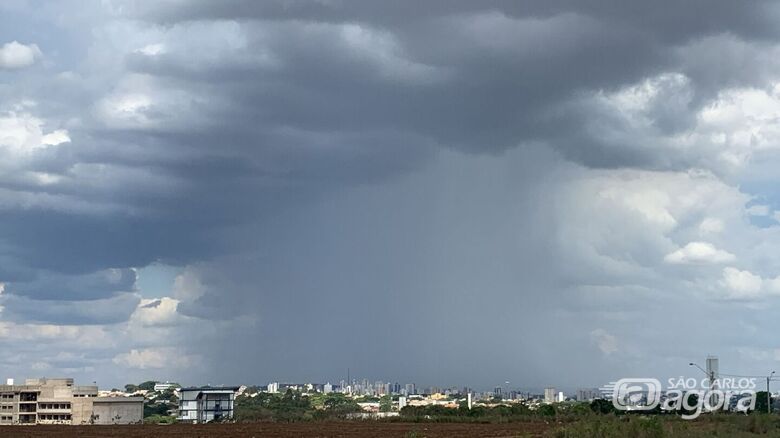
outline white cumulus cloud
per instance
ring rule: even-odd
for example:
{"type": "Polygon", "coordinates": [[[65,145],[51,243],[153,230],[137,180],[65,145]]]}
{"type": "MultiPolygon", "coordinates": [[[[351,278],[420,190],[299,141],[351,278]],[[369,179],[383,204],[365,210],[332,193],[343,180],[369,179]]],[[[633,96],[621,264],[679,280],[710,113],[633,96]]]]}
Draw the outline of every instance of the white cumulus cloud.
{"type": "Polygon", "coordinates": [[[56,130],[51,132],[45,133],[43,129],[44,121],[27,113],[21,113],[11,112],[4,115],[0,115],[0,149],[5,149],[16,154],[22,154],[29,153],[50,146],[55,146],[64,143],[70,142],[69,132],[64,129],[56,130]]]}
{"type": "Polygon", "coordinates": [[[174,324],[180,317],[176,310],[178,306],[179,301],[168,297],[163,297],[158,299],[143,299],[136,310],[131,317],[132,322],[137,322],[144,326],[159,326],[174,324]]]}
{"type": "Polygon", "coordinates": [[[664,259],[667,263],[682,264],[696,264],[723,263],[735,260],[735,256],[727,251],[718,249],[710,243],[706,242],[690,242],[685,246],[677,250],[666,255],[664,259]]]}
{"type": "Polygon", "coordinates": [[[16,41],[12,41],[3,45],[0,49],[0,69],[18,69],[30,66],[36,62],[42,55],[42,53],[36,44],[25,45],[16,41]]]}
{"type": "Polygon", "coordinates": [[[737,299],[754,299],[760,296],[763,284],[763,279],[758,275],[752,273],[746,270],[740,270],[732,267],[728,267],[723,269],[723,276],[722,283],[728,292],[728,298],[737,299]]]}

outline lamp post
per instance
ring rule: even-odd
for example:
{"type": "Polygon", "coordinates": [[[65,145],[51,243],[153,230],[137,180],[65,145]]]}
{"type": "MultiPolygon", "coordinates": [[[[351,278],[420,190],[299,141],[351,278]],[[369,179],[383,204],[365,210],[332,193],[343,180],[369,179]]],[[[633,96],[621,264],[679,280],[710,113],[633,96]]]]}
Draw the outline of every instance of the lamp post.
{"type": "Polygon", "coordinates": [[[702,371],[705,375],[707,375],[710,385],[710,390],[714,389],[715,380],[714,375],[714,371],[707,372],[707,371],[697,364],[692,362],[688,366],[693,366],[697,368],[702,371]]]}
{"type": "MultiPolygon", "coordinates": [[[[771,401],[770,382],[775,379],[772,378],[776,373],[776,371],[772,371],[769,375],[765,377],[766,381],[767,395],[767,414],[771,413],[771,401]]],[[[710,381],[710,385],[711,391],[714,387],[714,371],[708,372],[696,363],[690,362],[689,365],[697,368],[707,375],[710,381]]],[[[745,377],[756,378],[760,376],[733,376],[736,377],[745,377]]]]}
{"type": "Polygon", "coordinates": [[[710,407],[715,403],[714,399],[715,395],[713,393],[715,386],[715,375],[714,371],[708,372],[696,363],[691,362],[688,366],[693,366],[697,368],[703,372],[708,378],[710,391],[709,395],[710,399],[710,407]]]}

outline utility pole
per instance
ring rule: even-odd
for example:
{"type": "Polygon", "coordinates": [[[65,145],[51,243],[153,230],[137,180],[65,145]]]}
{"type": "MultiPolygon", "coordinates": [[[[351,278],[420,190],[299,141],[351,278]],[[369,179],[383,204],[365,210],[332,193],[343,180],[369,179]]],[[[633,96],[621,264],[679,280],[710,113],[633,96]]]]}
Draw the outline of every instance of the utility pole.
{"type": "Polygon", "coordinates": [[[714,390],[715,386],[715,373],[714,371],[710,371],[709,375],[708,375],[710,387],[710,390],[711,394],[714,390]]]}
{"type": "MultiPolygon", "coordinates": [[[[714,386],[714,370],[707,371],[699,365],[695,363],[692,362],[688,364],[690,366],[698,368],[699,370],[703,372],[706,377],[707,375],[708,382],[710,389],[710,397],[713,397],[712,393],[714,386]]],[[[711,399],[709,403],[712,403],[711,399]]]]}
{"type": "Polygon", "coordinates": [[[766,377],[767,399],[767,413],[770,414],[771,412],[771,401],[770,382],[774,374],[775,374],[775,371],[772,371],[770,375],[766,377]]]}

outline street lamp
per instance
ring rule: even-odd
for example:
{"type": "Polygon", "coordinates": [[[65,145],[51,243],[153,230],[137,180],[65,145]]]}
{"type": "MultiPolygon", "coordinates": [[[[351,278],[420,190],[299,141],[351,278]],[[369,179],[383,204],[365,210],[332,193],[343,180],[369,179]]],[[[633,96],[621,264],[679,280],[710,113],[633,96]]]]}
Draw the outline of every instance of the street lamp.
{"type": "Polygon", "coordinates": [[[691,362],[688,366],[693,366],[697,368],[703,372],[707,377],[709,382],[710,396],[710,404],[712,405],[716,402],[714,401],[716,396],[713,394],[716,383],[715,380],[715,374],[714,370],[709,372],[704,369],[696,363],[691,362]]]}
{"type": "Polygon", "coordinates": [[[693,366],[697,368],[707,375],[709,376],[709,375],[702,367],[695,363],[691,362],[690,364],[689,362],[689,366],[693,366]]]}
{"type": "Polygon", "coordinates": [[[697,364],[692,362],[688,366],[693,366],[697,368],[703,372],[708,378],[710,385],[710,389],[712,390],[714,389],[715,381],[715,375],[714,371],[707,372],[707,371],[697,364]]]}

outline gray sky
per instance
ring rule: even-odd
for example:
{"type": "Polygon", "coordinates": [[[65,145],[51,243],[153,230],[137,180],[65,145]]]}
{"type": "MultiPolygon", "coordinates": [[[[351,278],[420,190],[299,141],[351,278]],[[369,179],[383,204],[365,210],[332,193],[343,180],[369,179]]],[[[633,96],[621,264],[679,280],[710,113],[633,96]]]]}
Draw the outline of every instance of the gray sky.
{"type": "Polygon", "coordinates": [[[719,354],[722,372],[761,374],[780,366],[780,345],[773,335],[780,294],[780,64],[780,5],[771,2],[457,1],[80,1],[34,2],[9,0],[0,3],[0,369],[12,377],[68,375],[110,387],[145,379],[167,379],[190,383],[265,383],[270,380],[339,381],[350,367],[353,376],[425,384],[489,387],[508,381],[522,387],[594,387],[625,376],[665,377],[691,373],[688,363],[719,354]]]}

